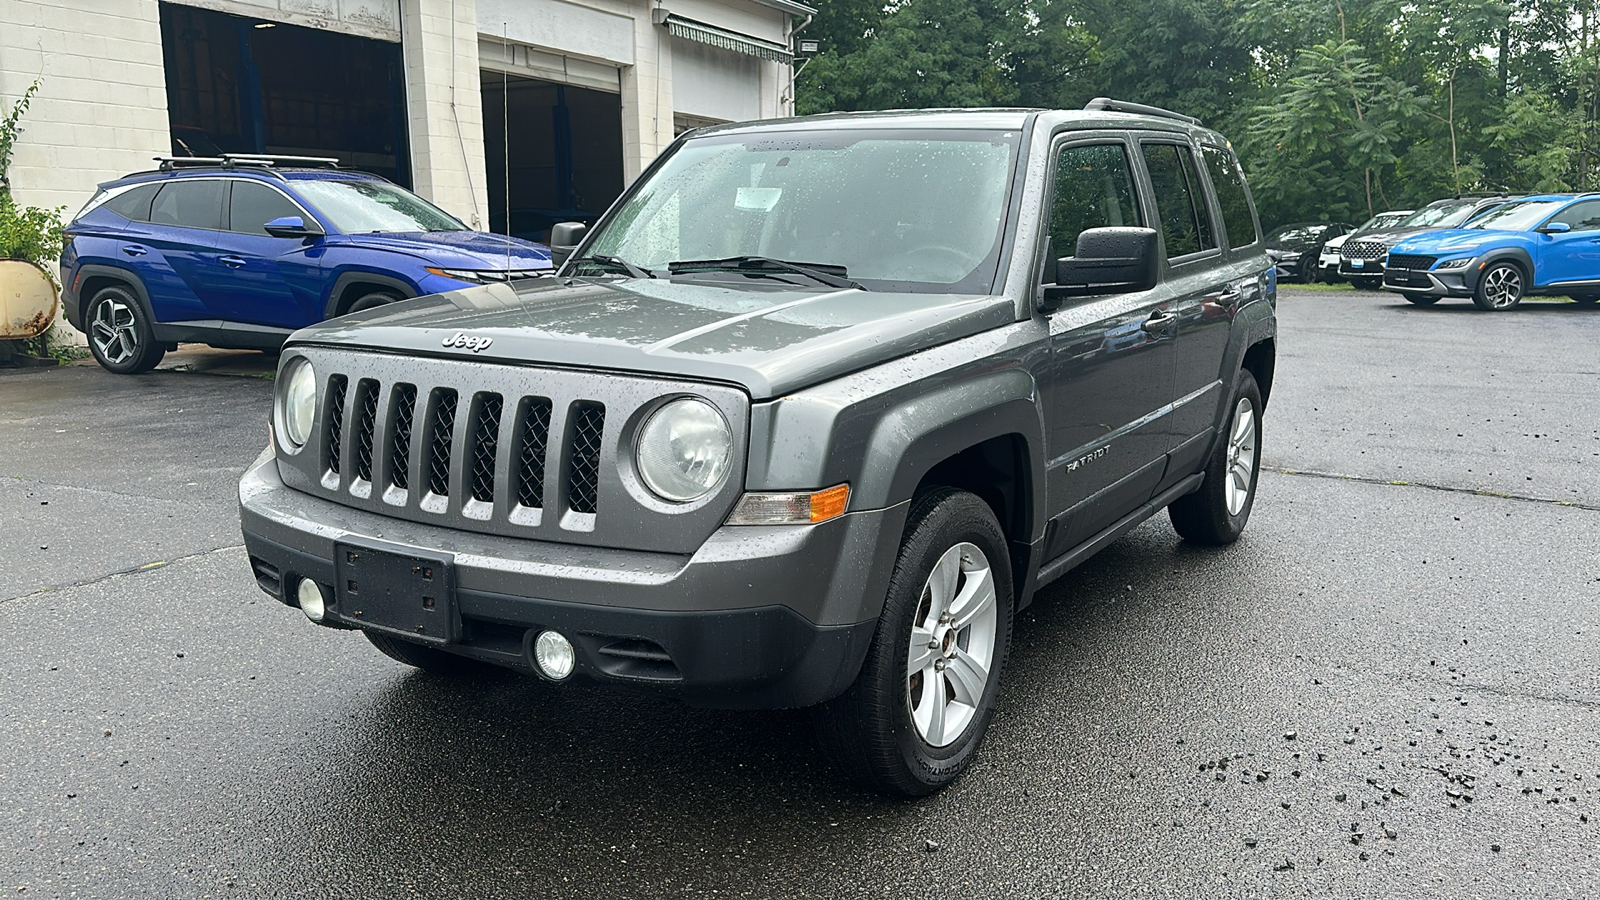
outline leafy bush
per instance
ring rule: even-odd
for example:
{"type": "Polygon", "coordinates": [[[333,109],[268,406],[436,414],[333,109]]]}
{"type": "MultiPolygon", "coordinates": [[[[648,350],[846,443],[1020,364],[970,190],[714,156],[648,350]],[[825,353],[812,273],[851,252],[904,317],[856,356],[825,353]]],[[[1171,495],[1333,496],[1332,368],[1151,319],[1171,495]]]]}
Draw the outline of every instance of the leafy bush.
{"type": "Polygon", "coordinates": [[[0,259],[20,259],[42,264],[56,260],[61,253],[63,240],[63,226],[61,216],[66,207],[46,208],[18,206],[6,192],[0,192],[0,259]]]}

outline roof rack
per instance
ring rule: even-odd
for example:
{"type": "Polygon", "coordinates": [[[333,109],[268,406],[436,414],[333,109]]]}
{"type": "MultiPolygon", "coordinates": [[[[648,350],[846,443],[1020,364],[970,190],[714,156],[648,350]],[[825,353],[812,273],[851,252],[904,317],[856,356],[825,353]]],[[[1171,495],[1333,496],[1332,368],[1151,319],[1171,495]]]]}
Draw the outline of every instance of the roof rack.
{"type": "Polygon", "coordinates": [[[322,157],[284,156],[261,154],[240,154],[230,153],[217,157],[153,157],[159,164],[159,172],[170,172],[182,168],[193,168],[210,167],[230,169],[246,166],[258,167],[269,170],[284,164],[303,167],[339,168],[338,159],[322,157]]]}
{"type": "Polygon", "coordinates": [[[1157,107],[1104,97],[1096,97],[1083,106],[1085,110],[1099,110],[1147,115],[1171,119],[1198,126],[1203,123],[1197,118],[1157,107]]]}

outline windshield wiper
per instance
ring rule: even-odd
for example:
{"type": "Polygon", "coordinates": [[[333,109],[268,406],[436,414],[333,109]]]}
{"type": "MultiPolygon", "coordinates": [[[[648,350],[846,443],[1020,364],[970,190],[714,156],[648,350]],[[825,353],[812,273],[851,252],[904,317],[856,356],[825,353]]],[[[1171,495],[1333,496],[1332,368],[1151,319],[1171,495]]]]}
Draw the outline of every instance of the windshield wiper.
{"type": "Polygon", "coordinates": [[[605,267],[622,270],[632,278],[649,278],[653,279],[657,277],[654,271],[636,265],[616,256],[604,254],[594,254],[578,259],[575,263],[595,263],[605,267]]]}
{"type": "Polygon", "coordinates": [[[801,264],[760,256],[747,255],[718,259],[673,261],[668,264],[669,273],[674,274],[714,271],[741,271],[745,272],[780,271],[798,274],[831,287],[867,290],[863,285],[848,278],[846,267],[827,264],[801,264]]]}

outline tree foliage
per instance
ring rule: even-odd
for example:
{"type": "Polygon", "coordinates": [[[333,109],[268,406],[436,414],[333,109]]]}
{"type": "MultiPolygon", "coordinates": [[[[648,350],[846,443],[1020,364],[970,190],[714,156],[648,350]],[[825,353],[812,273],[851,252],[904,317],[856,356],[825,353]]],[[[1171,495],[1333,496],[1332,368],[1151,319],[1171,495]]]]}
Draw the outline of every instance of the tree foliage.
{"type": "Polygon", "coordinates": [[[800,112],[922,107],[1016,105],[1073,108],[1100,94],[1161,106],[1201,117],[1237,142],[1266,224],[1321,218],[1352,221],[1381,209],[1414,206],[1463,192],[1584,190],[1600,185],[1600,0],[1431,0],[1426,4],[1381,0],[824,0],[808,34],[822,39],[824,51],[798,79],[800,112]]]}

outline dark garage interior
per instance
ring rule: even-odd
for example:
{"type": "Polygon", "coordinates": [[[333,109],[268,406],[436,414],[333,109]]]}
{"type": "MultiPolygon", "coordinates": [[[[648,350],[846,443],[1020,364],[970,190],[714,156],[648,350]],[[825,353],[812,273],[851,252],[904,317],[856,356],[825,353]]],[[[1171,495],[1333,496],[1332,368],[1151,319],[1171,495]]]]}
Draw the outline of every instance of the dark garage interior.
{"type": "Polygon", "coordinates": [[[481,75],[488,198],[491,230],[506,233],[508,208],[510,233],[532,240],[546,241],[551,224],[563,221],[593,222],[624,189],[620,96],[616,94],[484,70],[481,75]]]}
{"type": "Polygon", "coordinates": [[[175,156],[210,156],[227,152],[336,157],[344,165],[372,172],[410,186],[401,48],[400,44],[166,3],[159,4],[170,120],[175,156]]]}

